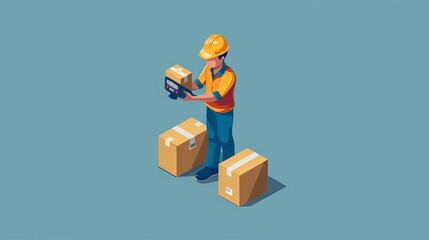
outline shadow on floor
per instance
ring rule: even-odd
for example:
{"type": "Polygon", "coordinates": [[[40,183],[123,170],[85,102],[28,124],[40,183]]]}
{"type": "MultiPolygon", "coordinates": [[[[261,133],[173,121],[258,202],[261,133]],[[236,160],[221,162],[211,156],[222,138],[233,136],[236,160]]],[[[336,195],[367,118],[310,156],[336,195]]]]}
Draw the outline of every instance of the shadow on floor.
{"type": "MultiPolygon", "coordinates": [[[[203,164],[201,165],[200,165],[181,175],[180,177],[194,177],[197,172],[203,168],[204,168],[204,164],[203,164]]],[[[212,182],[217,181],[218,178],[216,177],[218,176],[214,177],[213,178],[217,179],[215,180],[208,179],[207,181],[203,182],[204,183],[208,183],[212,182]]],[[[223,154],[221,151],[220,155],[220,159],[223,159],[223,154]]]]}
{"type": "Polygon", "coordinates": [[[271,177],[268,177],[268,192],[256,198],[244,205],[243,206],[245,207],[252,206],[257,203],[270,196],[286,187],[288,187],[287,186],[278,181],[271,177]]]}
{"type": "Polygon", "coordinates": [[[196,167],[181,175],[178,177],[194,177],[197,172],[203,168],[204,168],[204,164],[202,165],[200,165],[196,167]]]}

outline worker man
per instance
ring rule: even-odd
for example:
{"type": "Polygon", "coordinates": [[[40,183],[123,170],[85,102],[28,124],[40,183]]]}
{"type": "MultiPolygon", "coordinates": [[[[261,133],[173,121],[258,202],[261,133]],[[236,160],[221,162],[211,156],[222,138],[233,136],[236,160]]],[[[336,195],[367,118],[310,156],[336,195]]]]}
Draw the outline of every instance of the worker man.
{"type": "Polygon", "coordinates": [[[225,64],[225,59],[229,49],[229,45],[226,39],[222,35],[214,34],[207,38],[199,54],[207,63],[200,75],[192,84],[192,91],[206,87],[206,93],[201,95],[193,96],[187,92],[185,98],[181,99],[185,101],[202,101],[206,103],[207,109],[206,121],[208,137],[208,150],[206,158],[205,167],[196,173],[195,178],[199,181],[203,181],[218,174],[218,167],[221,149],[223,153],[223,160],[227,159],[235,155],[235,150],[234,141],[232,133],[234,101],[234,91],[236,80],[235,74],[231,68],[225,64]]]}

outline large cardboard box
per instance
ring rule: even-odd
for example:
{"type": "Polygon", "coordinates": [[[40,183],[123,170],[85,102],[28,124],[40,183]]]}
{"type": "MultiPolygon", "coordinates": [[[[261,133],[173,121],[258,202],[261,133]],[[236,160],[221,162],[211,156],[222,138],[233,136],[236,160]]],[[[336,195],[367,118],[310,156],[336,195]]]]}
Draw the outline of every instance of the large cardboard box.
{"type": "Polygon", "coordinates": [[[190,90],[192,90],[192,72],[191,72],[188,70],[177,64],[172,67],[166,70],[166,76],[170,78],[178,83],[184,87],[190,90]]]}
{"type": "Polygon", "coordinates": [[[219,164],[218,194],[224,198],[239,206],[241,206],[245,204],[268,191],[268,159],[260,155],[248,148],[247,148],[232,157],[224,161],[219,164]]]}
{"type": "Polygon", "coordinates": [[[207,139],[206,126],[202,123],[193,118],[190,118],[169,130],[159,135],[158,165],[161,168],[175,176],[179,176],[188,171],[204,163],[206,158],[208,141],[207,139]]]}

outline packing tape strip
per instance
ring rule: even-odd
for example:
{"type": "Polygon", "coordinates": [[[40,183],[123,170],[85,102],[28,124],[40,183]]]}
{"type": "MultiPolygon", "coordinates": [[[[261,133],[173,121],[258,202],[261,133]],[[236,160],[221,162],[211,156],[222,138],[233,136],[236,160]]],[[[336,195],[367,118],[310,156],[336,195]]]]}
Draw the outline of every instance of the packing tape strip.
{"type": "Polygon", "coordinates": [[[183,78],[184,76],[184,81],[187,82],[188,80],[188,75],[183,72],[182,73],[183,68],[179,68],[171,67],[170,69],[175,72],[182,76],[183,78]]]}
{"type": "Polygon", "coordinates": [[[191,149],[195,148],[196,144],[195,140],[195,136],[190,133],[182,128],[178,126],[174,126],[176,127],[172,127],[174,128],[172,129],[179,133],[186,137],[186,138],[190,139],[190,142],[189,149],[191,149]]]}
{"type": "Polygon", "coordinates": [[[227,174],[230,178],[232,175],[232,171],[240,167],[248,162],[249,162],[259,156],[261,156],[258,153],[254,152],[253,153],[249,155],[237,162],[233,164],[227,168],[227,174]]]}

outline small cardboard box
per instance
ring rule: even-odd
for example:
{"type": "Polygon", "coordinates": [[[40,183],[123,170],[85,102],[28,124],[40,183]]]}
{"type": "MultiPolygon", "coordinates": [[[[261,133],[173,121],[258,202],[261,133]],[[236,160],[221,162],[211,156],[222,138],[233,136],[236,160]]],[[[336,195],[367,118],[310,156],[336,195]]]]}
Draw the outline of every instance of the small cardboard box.
{"type": "Polygon", "coordinates": [[[168,172],[175,176],[179,176],[188,171],[204,163],[206,158],[208,143],[206,126],[202,123],[193,118],[189,118],[189,119],[159,135],[158,166],[168,172]]]}
{"type": "Polygon", "coordinates": [[[239,206],[243,205],[268,191],[268,159],[260,155],[248,148],[247,148],[232,157],[224,161],[219,164],[218,194],[224,198],[239,206]]]}
{"type": "Polygon", "coordinates": [[[188,70],[177,64],[172,67],[166,70],[166,76],[170,78],[178,83],[184,87],[190,90],[192,90],[192,72],[191,72],[188,70]]]}

